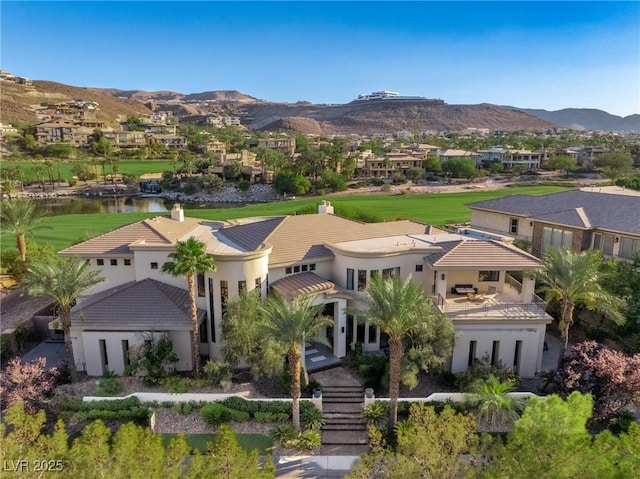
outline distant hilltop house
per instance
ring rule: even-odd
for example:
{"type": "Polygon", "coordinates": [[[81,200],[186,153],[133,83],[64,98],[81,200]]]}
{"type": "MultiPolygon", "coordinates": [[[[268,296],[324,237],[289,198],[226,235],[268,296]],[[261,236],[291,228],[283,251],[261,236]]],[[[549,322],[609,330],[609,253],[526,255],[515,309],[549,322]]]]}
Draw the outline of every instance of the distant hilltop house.
{"type": "Polygon", "coordinates": [[[72,311],[71,336],[76,366],[91,376],[100,376],[109,371],[123,374],[130,348],[167,336],[179,358],[177,370],[192,370],[191,335],[186,278],[163,274],[162,267],[179,242],[193,237],[204,242],[218,269],[197,276],[197,298],[201,351],[204,356],[221,359],[221,347],[225,340],[222,322],[228,299],[244,291],[256,291],[263,299],[276,292],[290,299],[305,293],[314,294],[314,303],[324,305],[324,313],[333,323],[318,333],[318,340],[330,345],[332,356],[342,358],[359,343],[366,352],[386,349],[389,337],[375,325],[356,322],[352,312],[364,307],[363,296],[372,277],[398,277],[418,283],[440,311],[451,319],[457,332],[453,352],[445,367],[454,373],[468,369],[477,357],[514,368],[523,377],[532,377],[541,367],[546,326],[552,319],[545,311],[545,304],[535,293],[535,278],[526,272],[542,268],[539,260],[496,235],[478,235],[469,229],[455,235],[422,223],[406,220],[367,224],[336,216],[330,203],[322,202],[316,214],[244,219],[220,222],[185,217],[181,205],[175,205],[169,216],[150,218],[120,228],[60,251],[62,257],[80,257],[107,279],[82,296],[72,311]]]}
{"type": "Polygon", "coordinates": [[[388,91],[377,91],[370,94],[362,94],[358,95],[354,101],[359,102],[363,101],[382,100],[406,100],[427,101],[434,104],[444,104],[444,101],[439,99],[430,99],[425,97],[415,96],[401,96],[398,92],[388,91]]]}

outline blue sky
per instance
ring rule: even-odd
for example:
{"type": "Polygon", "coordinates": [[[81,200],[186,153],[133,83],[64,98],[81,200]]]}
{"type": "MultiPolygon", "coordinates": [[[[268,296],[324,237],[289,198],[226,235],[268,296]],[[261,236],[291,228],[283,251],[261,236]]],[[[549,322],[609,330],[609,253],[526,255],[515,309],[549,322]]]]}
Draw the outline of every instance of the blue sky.
{"type": "Polygon", "coordinates": [[[489,103],[553,110],[569,107],[597,108],[622,116],[640,112],[640,2],[157,2],[41,2],[1,0],[1,68],[18,75],[82,86],[174,91],[190,93],[231,88],[269,101],[346,103],[360,94],[383,89],[444,100],[451,104],[489,103]]]}

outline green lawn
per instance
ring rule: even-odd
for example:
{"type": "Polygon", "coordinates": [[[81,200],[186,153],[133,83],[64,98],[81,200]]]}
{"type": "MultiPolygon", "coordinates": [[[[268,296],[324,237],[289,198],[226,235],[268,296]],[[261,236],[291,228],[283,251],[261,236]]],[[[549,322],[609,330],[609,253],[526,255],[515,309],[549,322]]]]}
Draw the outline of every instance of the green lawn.
{"type": "MultiPolygon", "coordinates": [[[[241,434],[237,433],[236,437],[240,446],[247,451],[258,450],[261,456],[272,454],[273,441],[266,436],[258,434],[241,434]]],[[[186,434],[185,438],[190,447],[203,453],[207,453],[207,443],[214,442],[216,438],[216,434],[186,434]]],[[[161,435],[163,439],[163,443],[165,446],[178,434],[163,433],[161,435]]]]}
{"type": "MultiPolygon", "coordinates": [[[[336,206],[343,205],[351,209],[359,209],[371,212],[386,220],[391,220],[400,218],[411,219],[435,225],[464,222],[470,220],[470,210],[464,204],[515,194],[527,194],[536,195],[552,193],[565,190],[561,187],[535,186],[506,188],[492,191],[473,191],[462,193],[440,194],[376,195],[346,195],[327,198],[336,206]]],[[[50,244],[57,250],[63,249],[76,243],[119,227],[149,217],[156,216],[158,213],[114,213],[112,214],[78,215],[66,215],[47,218],[43,223],[49,228],[38,229],[33,236],[36,241],[50,244]]],[[[211,220],[225,220],[242,217],[284,215],[292,214],[318,205],[322,198],[312,197],[281,202],[226,208],[186,210],[186,215],[211,220]]],[[[2,249],[14,247],[15,240],[2,234],[0,244],[2,249]]]]}
{"type": "MultiPolygon", "coordinates": [[[[119,174],[128,174],[141,175],[147,173],[160,173],[164,171],[173,171],[174,165],[168,160],[119,160],[119,174]]],[[[33,170],[34,161],[11,161],[3,160],[0,163],[0,168],[18,167],[24,172],[24,182],[36,182],[37,178],[33,170]]],[[[73,165],[79,161],[66,160],[60,163],[60,176],[65,180],[70,179],[73,175],[71,172],[73,165]]],[[[52,172],[55,181],[57,181],[58,175],[58,166],[54,164],[52,172]]],[[[81,161],[93,167],[93,162],[88,160],[86,161],[81,161]]],[[[101,165],[98,165],[99,174],[102,175],[101,165]]],[[[109,167],[105,166],[106,173],[109,174],[109,167]]],[[[48,178],[48,173],[45,172],[45,177],[48,178]]]]}

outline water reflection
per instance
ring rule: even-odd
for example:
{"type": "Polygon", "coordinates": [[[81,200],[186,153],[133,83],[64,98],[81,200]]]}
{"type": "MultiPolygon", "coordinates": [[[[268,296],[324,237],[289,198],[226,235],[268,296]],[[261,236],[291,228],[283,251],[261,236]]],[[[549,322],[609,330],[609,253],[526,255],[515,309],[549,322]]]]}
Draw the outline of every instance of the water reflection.
{"type": "MultiPolygon", "coordinates": [[[[52,216],[72,214],[96,214],[142,212],[163,213],[172,209],[173,201],[160,198],[143,198],[135,196],[123,197],[104,197],[83,197],[49,198],[37,200],[38,209],[52,216]]],[[[236,204],[216,203],[206,205],[206,208],[220,208],[240,205],[236,204]]],[[[184,209],[198,209],[204,206],[199,203],[181,203],[184,209]]]]}

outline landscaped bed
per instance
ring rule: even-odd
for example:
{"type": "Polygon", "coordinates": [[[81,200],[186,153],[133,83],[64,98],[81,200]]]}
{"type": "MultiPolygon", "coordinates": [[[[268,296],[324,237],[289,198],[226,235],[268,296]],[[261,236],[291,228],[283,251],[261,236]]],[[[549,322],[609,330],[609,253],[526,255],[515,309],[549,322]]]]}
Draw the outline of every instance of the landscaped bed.
{"type": "MultiPolygon", "coordinates": [[[[272,454],[273,442],[268,436],[260,434],[250,434],[236,433],[236,437],[239,444],[242,448],[248,451],[258,450],[260,455],[272,454]]],[[[204,454],[207,452],[207,444],[216,441],[217,434],[185,434],[185,438],[190,447],[204,454]]],[[[174,438],[179,434],[163,433],[161,435],[165,446],[174,438]]]]}

